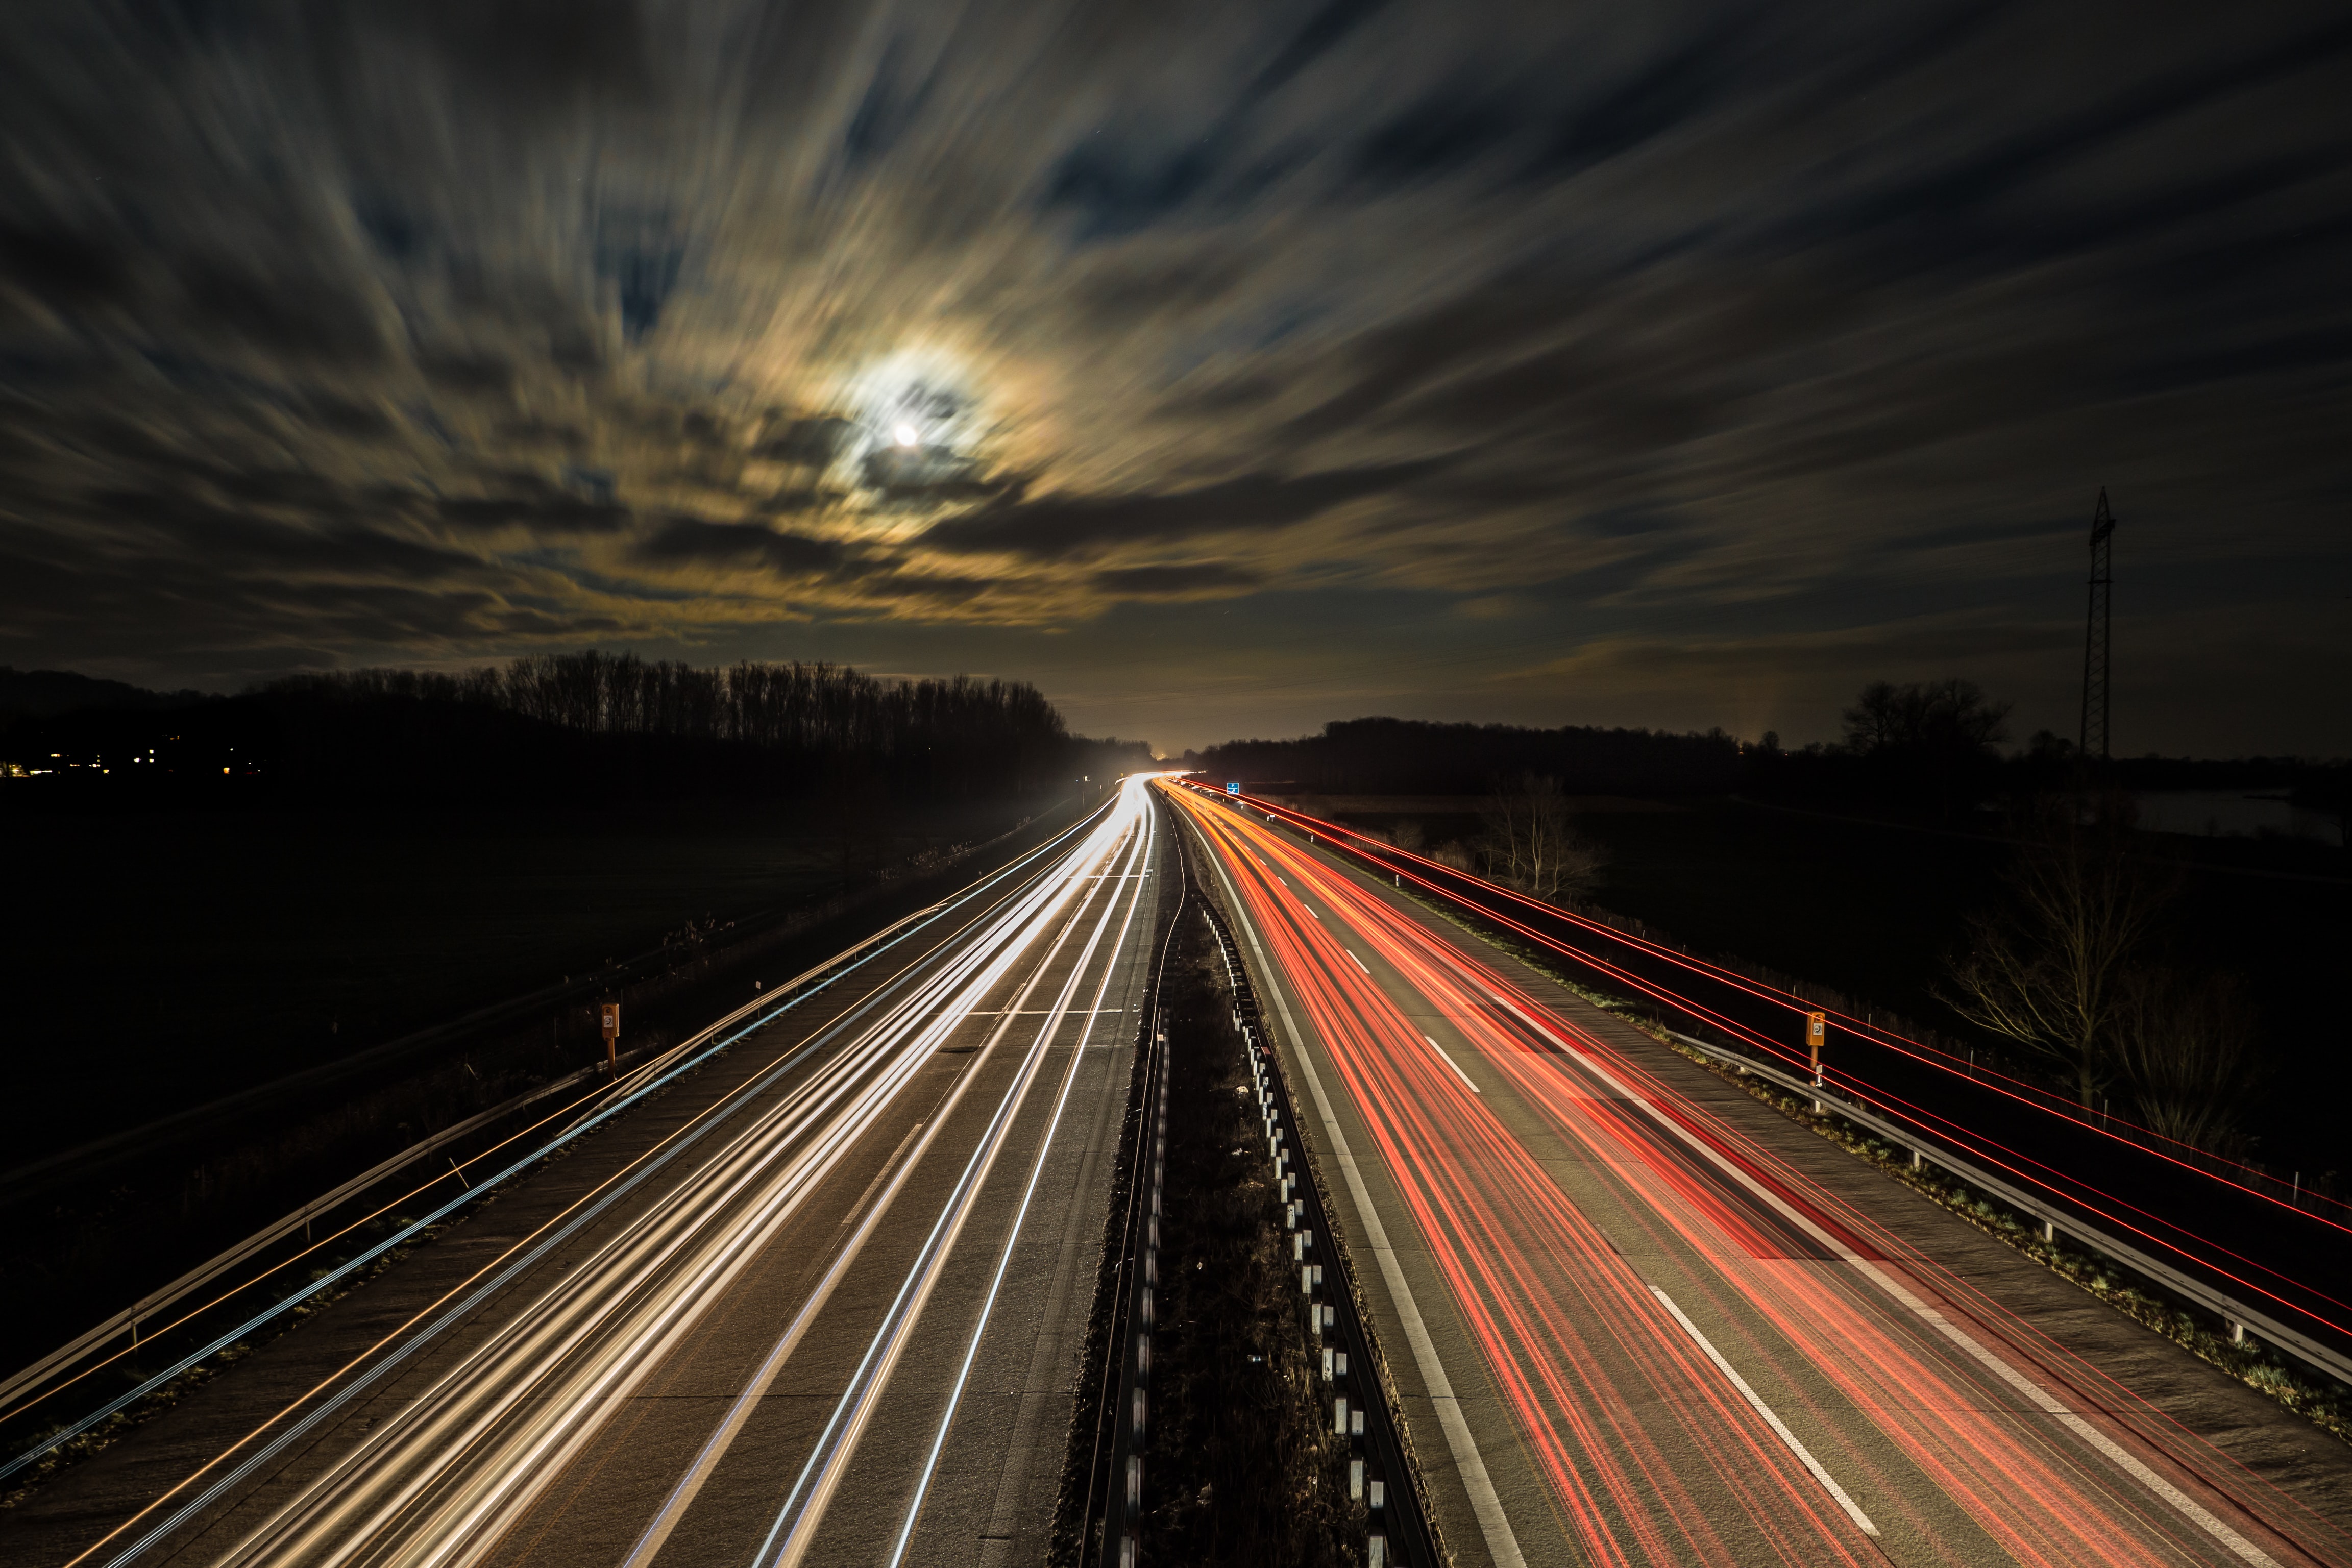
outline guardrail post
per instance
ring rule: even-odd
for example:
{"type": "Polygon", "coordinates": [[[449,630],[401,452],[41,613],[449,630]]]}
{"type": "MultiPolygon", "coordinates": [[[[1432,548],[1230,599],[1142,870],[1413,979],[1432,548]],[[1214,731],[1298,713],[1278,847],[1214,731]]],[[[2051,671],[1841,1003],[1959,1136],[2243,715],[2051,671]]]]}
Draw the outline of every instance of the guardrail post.
{"type": "MultiPolygon", "coordinates": [[[[2095,1225],[2078,1218],[2069,1220],[2070,1234],[2121,1267],[2223,1320],[2230,1327],[2231,1342],[2243,1344],[2252,1334],[2339,1383],[2352,1383],[2352,1358],[2275,1319],[2272,1319],[2200,1279],[2150,1256],[2095,1225]]],[[[1939,1148],[1933,1163],[1943,1173],[2009,1205],[2024,1215],[2038,1218],[2046,1205],[2040,1199],[1947,1149],[1939,1148]]],[[[1926,1146],[1914,1128],[1892,1122],[1859,1105],[1841,1105],[1838,1114],[1895,1145],[1910,1148],[1914,1168],[1921,1167],[1926,1146]]],[[[1804,1094],[1811,1087],[1803,1075],[1759,1062],[1752,1068],[1758,1077],[1790,1093],[1804,1094]]],[[[1706,1049],[1706,1042],[1671,1029],[1671,1036],[1694,1048],[1706,1049]]],[[[2040,1220],[2046,1239],[2054,1240],[2054,1221],[2040,1220]]]]}

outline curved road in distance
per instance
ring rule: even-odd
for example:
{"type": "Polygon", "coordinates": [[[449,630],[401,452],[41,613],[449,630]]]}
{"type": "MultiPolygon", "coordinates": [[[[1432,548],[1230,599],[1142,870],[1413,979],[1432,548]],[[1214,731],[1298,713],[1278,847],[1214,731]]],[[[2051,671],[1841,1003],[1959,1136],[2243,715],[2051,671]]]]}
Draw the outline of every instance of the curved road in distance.
{"type": "Polygon", "coordinates": [[[908,1563],[1043,1559],[1138,1034],[1160,931],[1167,842],[1145,783],[1136,780],[1079,834],[814,1017],[793,1011],[568,1158],[517,1183],[492,1206],[341,1307],[360,1307],[430,1261],[399,1322],[331,1338],[332,1309],[189,1404],[244,1394],[232,1419],[178,1409],[41,1492],[0,1534],[10,1564],[466,1565],[908,1563]],[[340,1344],[316,1381],[253,1375],[340,1344]],[[189,1426],[228,1439],[191,1442],[189,1426]]]}
{"type": "Polygon", "coordinates": [[[2347,1534],[2175,1424],[1506,975],[1488,950],[1248,813],[1170,789],[1214,859],[1213,889],[1234,912],[1308,1125],[1302,1128],[1331,1184],[1441,1525],[1458,1562],[1516,1564],[2282,1564],[2352,1562],[2347,1534]]]}

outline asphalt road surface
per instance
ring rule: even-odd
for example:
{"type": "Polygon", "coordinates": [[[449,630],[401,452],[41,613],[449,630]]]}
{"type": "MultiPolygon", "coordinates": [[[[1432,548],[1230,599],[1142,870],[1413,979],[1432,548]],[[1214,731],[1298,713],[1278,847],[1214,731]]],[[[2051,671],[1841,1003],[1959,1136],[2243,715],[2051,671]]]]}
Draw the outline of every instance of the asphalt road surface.
{"type": "Polygon", "coordinates": [[[797,1009],[557,1162],[163,1417],[43,1489],[0,1524],[0,1561],[34,1563],[406,1564],[985,1563],[1041,1561],[1053,1509],[1169,858],[1160,816],[1139,782],[1061,847],[803,1015],[797,1009]]]}
{"type": "Polygon", "coordinates": [[[1254,814],[1171,791],[1206,840],[1299,1098],[1304,1134],[1330,1192],[1450,1549],[1459,1563],[1652,1564],[2291,1564],[2352,1562],[2352,1539],[2321,1512],[2186,1427],[1742,1129],[1665,1081],[1663,1047],[1636,1051],[1602,1016],[1254,814]]]}

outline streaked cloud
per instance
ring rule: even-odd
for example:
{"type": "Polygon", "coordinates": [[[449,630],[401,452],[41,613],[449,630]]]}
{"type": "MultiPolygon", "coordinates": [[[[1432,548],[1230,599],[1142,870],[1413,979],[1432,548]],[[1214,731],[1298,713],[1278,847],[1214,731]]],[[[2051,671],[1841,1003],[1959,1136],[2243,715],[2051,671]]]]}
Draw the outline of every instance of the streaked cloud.
{"type": "Polygon", "coordinates": [[[1802,738],[1862,679],[2001,671],[2029,725],[2063,715],[2075,539],[2102,483],[2124,513],[2122,614],[2222,631],[2232,669],[2277,668],[2246,709],[2187,679],[2141,695],[2146,745],[2352,749],[2341,706],[2304,697],[2352,677],[2352,649],[2314,629],[2352,600],[2352,309],[2340,282],[2352,266],[2352,26],[2329,4],[2066,12],[1973,4],[1617,8],[1349,5],[635,5],[278,4],[26,7],[0,21],[0,657],[181,685],[348,661],[470,659],[594,640],[712,657],[848,657],[915,672],[975,668],[1035,679],[1093,725],[1178,743],[1319,724],[1335,702],[1517,720],[1750,723],[1802,738]],[[1190,651],[1185,667],[1105,661],[1144,626],[1190,651]]]}

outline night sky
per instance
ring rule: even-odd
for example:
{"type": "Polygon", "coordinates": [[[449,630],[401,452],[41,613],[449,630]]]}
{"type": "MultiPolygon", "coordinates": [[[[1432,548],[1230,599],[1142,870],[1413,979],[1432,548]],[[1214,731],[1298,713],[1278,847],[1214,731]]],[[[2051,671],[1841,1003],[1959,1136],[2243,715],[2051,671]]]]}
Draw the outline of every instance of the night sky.
{"type": "Polygon", "coordinates": [[[1079,727],[1180,748],[1370,713],[1835,735],[1837,710],[1865,679],[1966,676],[2018,704],[2012,731],[2074,730],[2086,525],[2102,484],[2117,510],[2115,749],[2204,754],[2352,752],[2352,18],[2340,0],[2304,5],[806,5],[406,0],[349,5],[74,3],[9,6],[0,37],[0,662],[226,690],[290,670],[363,664],[459,665],[590,644],[698,662],[824,657],[901,676],[965,672],[1034,679],[1079,727]]]}

